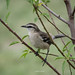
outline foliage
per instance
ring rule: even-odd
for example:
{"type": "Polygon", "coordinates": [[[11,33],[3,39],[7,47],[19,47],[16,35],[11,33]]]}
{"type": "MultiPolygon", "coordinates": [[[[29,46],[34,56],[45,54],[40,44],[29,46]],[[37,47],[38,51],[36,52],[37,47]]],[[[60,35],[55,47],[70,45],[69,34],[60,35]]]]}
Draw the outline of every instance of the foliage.
{"type": "Polygon", "coordinates": [[[63,61],[62,66],[62,75],[64,75],[65,67],[65,62],[67,61],[63,61]]]}
{"type": "Polygon", "coordinates": [[[10,17],[10,12],[8,12],[6,16],[5,21],[7,22],[9,15],[10,17]]]}
{"type": "Polygon", "coordinates": [[[10,0],[6,0],[7,8],[8,9],[9,4],[10,0]]]}
{"type": "Polygon", "coordinates": [[[23,40],[27,37],[29,36],[27,35],[26,35],[22,37],[22,41],[23,40]]]}
{"type": "Polygon", "coordinates": [[[20,58],[24,57],[24,59],[29,52],[29,50],[24,50],[23,53],[20,58]]]}
{"type": "Polygon", "coordinates": [[[8,46],[10,46],[21,42],[15,41],[13,42],[8,46]]]}

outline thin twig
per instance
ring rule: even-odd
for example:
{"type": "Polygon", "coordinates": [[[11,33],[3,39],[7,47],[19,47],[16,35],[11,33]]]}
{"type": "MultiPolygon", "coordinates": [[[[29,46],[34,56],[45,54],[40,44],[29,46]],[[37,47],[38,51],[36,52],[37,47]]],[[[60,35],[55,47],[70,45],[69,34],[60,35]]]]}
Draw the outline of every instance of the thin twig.
{"type": "MultiPolygon", "coordinates": [[[[52,16],[50,12],[48,11],[51,19],[54,25],[56,26],[56,25],[52,16]]],[[[65,43],[63,39],[61,37],[61,40],[65,47],[65,43]]],[[[56,30],[59,35],[59,32],[56,28],[56,30]]],[[[67,47],[66,48],[67,50],[67,47]]]]}
{"type": "Polygon", "coordinates": [[[71,66],[69,64],[70,75],[72,75],[72,73],[71,66]]]}
{"type": "Polygon", "coordinates": [[[33,6],[36,12],[36,14],[38,17],[44,29],[47,33],[49,36],[50,40],[52,44],[54,43],[52,38],[48,31],[47,30],[43,22],[38,13],[37,8],[33,3],[33,6]]]}
{"type": "MultiPolygon", "coordinates": [[[[47,54],[49,55],[57,57],[60,57],[57,55],[53,54],[49,53],[51,54],[47,54]]],[[[39,53],[40,54],[42,54],[46,55],[46,53],[40,52],[39,53]]],[[[31,50],[29,53],[33,53],[31,50]]]]}
{"type": "Polygon", "coordinates": [[[69,60],[72,61],[75,65],[75,60],[71,59],[69,60]]]}
{"type": "MultiPolygon", "coordinates": [[[[60,57],[58,55],[52,54],[47,54],[49,55],[57,57],[60,57]]],[[[46,53],[40,52],[40,54],[45,54],[46,56],[46,53]]]]}
{"type": "MultiPolygon", "coordinates": [[[[35,9],[37,15],[43,27],[47,33],[52,43],[53,44],[54,44],[57,49],[62,55],[64,57],[66,58],[64,59],[67,59],[65,55],[64,54],[54,42],[52,38],[46,28],[44,24],[37,11],[37,7],[33,4],[33,6],[35,9]]],[[[75,69],[75,65],[74,67],[69,61],[68,59],[67,61],[71,66],[71,67],[75,69]]]]}
{"type": "MultiPolygon", "coordinates": [[[[54,25],[56,26],[56,25],[52,16],[50,12],[49,13],[50,17],[54,25]]],[[[63,39],[61,37],[61,40],[65,47],[65,43],[63,39]]],[[[75,64],[74,60],[72,58],[72,62],[75,64]]],[[[59,32],[56,28],[56,30],[59,35],[59,32]]],[[[69,52],[67,47],[66,46],[67,52],[69,52]]],[[[71,53],[70,56],[72,57],[71,53]]]]}
{"type": "MultiPolygon", "coordinates": [[[[75,41],[75,38],[72,38],[67,35],[64,33],[53,23],[44,15],[43,15],[49,23],[50,23],[59,31],[63,34],[70,39],[75,41]]],[[[38,8],[38,10],[42,15],[42,13],[38,8]]]]}
{"type": "Polygon", "coordinates": [[[56,17],[60,20],[69,25],[69,23],[61,17],[59,16],[61,15],[58,15],[55,13],[44,4],[41,5],[45,8],[56,17]]]}
{"type": "MultiPolygon", "coordinates": [[[[36,51],[32,48],[25,42],[19,37],[21,36],[17,36],[19,35],[15,32],[6,24],[5,23],[1,18],[0,21],[11,33],[13,33],[22,43],[23,44],[27,47],[35,54],[36,54],[36,51]]],[[[47,64],[51,69],[59,75],[61,75],[51,64],[44,60],[44,58],[38,54],[37,56],[47,64]]]]}

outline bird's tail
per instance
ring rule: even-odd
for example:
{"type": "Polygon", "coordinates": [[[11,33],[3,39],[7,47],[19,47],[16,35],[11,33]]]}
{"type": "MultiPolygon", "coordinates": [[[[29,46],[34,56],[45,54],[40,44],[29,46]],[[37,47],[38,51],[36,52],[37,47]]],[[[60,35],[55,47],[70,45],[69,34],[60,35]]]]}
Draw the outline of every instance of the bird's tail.
{"type": "Polygon", "coordinates": [[[62,34],[58,34],[58,35],[53,36],[53,39],[56,39],[61,38],[66,36],[62,34]]]}

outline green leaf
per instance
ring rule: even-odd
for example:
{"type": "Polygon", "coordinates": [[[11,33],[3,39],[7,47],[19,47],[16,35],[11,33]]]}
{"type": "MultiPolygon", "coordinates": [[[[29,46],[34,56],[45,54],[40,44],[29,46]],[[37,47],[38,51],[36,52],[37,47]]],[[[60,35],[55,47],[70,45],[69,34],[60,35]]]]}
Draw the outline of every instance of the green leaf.
{"type": "Polygon", "coordinates": [[[62,75],[64,75],[65,67],[65,60],[62,64],[62,75]]]}
{"type": "Polygon", "coordinates": [[[50,0],[47,0],[46,3],[46,4],[50,2],[50,0]]]}
{"type": "Polygon", "coordinates": [[[40,6],[44,3],[38,3],[38,6],[40,6]]]}
{"type": "Polygon", "coordinates": [[[70,55],[69,51],[67,54],[65,54],[67,60],[69,60],[70,56],[70,55]]]}
{"type": "Polygon", "coordinates": [[[70,40],[63,48],[63,52],[67,50],[68,49],[64,49],[72,42],[70,40]]]}
{"type": "Polygon", "coordinates": [[[6,23],[10,14],[10,12],[8,12],[6,16],[6,21],[5,19],[6,23]]]}
{"type": "Polygon", "coordinates": [[[25,50],[22,52],[24,52],[21,56],[20,58],[24,57],[24,59],[29,52],[29,50],[25,50]]]}
{"type": "Polygon", "coordinates": [[[24,57],[25,58],[28,53],[23,53],[25,54],[22,54],[20,58],[24,57]]]}
{"type": "Polygon", "coordinates": [[[63,57],[56,57],[55,60],[60,59],[66,59],[63,57]]]}
{"type": "Polygon", "coordinates": [[[29,51],[30,50],[25,50],[22,52],[24,52],[28,53],[29,51]]]}
{"type": "Polygon", "coordinates": [[[23,40],[27,37],[29,36],[27,35],[26,35],[22,37],[22,41],[23,40]]]}
{"type": "Polygon", "coordinates": [[[12,42],[9,46],[19,43],[18,41],[13,41],[15,42],[12,42]]]}
{"type": "Polygon", "coordinates": [[[50,2],[50,0],[42,0],[42,2],[44,2],[46,4],[50,2]]]}
{"type": "Polygon", "coordinates": [[[9,4],[10,0],[6,0],[7,8],[8,9],[9,4]]]}

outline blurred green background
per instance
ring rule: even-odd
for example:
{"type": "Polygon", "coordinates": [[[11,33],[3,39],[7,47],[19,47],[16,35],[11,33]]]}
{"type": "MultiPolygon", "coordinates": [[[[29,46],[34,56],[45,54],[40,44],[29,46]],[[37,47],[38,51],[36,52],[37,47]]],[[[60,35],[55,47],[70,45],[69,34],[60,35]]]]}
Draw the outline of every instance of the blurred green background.
{"type": "MultiPolygon", "coordinates": [[[[46,65],[43,68],[42,65],[42,60],[41,60],[36,56],[32,53],[27,55],[26,58],[23,58],[19,59],[22,54],[23,54],[23,50],[29,49],[20,43],[12,46],[9,46],[10,43],[14,41],[18,41],[19,40],[0,23],[0,75],[56,75],[56,73],[46,65]]],[[[0,0],[0,18],[4,20],[6,22],[8,23],[9,27],[11,27],[20,37],[24,37],[22,36],[27,35],[27,30],[22,28],[21,29],[21,25],[27,24],[27,23],[31,22],[35,23],[34,20],[37,17],[35,13],[33,13],[33,8],[31,4],[30,4],[25,0],[10,0],[10,2],[7,10],[6,0],[0,0]],[[6,20],[6,16],[8,13],[9,11],[10,13],[10,14],[7,20],[7,22],[6,20]]],[[[56,13],[60,15],[65,19],[68,20],[68,18],[66,8],[64,3],[63,0],[50,0],[52,1],[48,4],[49,8],[50,8],[56,13]]],[[[62,72],[62,68],[61,70],[63,60],[56,60],[55,62],[55,57],[51,56],[48,57],[48,62],[52,63],[50,64],[53,65],[61,74],[62,72]]],[[[53,16],[55,22],[58,28],[65,33],[70,36],[70,32],[68,26],[53,16]]],[[[57,34],[56,29],[41,16],[44,23],[49,32],[53,34],[53,35],[57,34]]],[[[50,53],[56,54],[61,56],[61,55],[53,45],[51,45],[50,49],[50,53]]],[[[61,50],[64,46],[61,41],[60,39],[56,40],[55,41],[61,50]]],[[[66,67],[65,70],[65,75],[70,75],[68,64],[66,64],[65,67],[66,67]]],[[[44,30],[41,24],[38,19],[38,21],[36,23],[43,32],[44,30]]],[[[31,44],[28,38],[24,38],[26,39],[24,41],[28,43],[30,45],[35,49],[31,44]]],[[[75,6],[75,0],[71,0],[72,8],[75,6]]],[[[41,7],[40,8],[45,14],[47,11],[41,7]]],[[[66,44],[69,40],[70,39],[65,38],[64,39],[66,44]]],[[[73,75],[75,75],[75,72],[72,68],[73,75]]],[[[45,59],[45,55],[41,55],[44,57],[45,59]]],[[[46,51],[47,50],[43,51],[46,52],[46,51]]],[[[72,54],[74,55],[73,52],[72,54]]]]}

